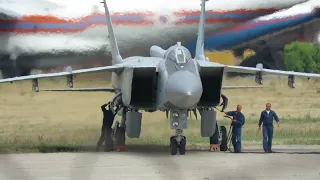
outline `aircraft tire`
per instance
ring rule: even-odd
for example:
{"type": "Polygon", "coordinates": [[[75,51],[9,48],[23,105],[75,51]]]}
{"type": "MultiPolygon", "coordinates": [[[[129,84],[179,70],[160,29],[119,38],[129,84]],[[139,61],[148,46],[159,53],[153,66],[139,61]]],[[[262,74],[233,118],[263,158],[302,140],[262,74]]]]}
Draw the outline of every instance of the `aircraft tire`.
{"type": "Polygon", "coordinates": [[[186,147],[186,138],[187,137],[183,136],[185,138],[181,139],[181,141],[179,147],[179,154],[181,155],[185,155],[186,147]]]}
{"type": "Polygon", "coordinates": [[[175,137],[176,136],[172,136],[170,139],[170,145],[171,155],[176,155],[178,150],[176,149],[178,149],[178,145],[176,140],[175,137]]]}
{"type": "Polygon", "coordinates": [[[220,128],[222,135],[222,139],[220,147],[220,151],[227,151],[227,142],[228,144],[227,140],[228,142],[227,135],[227,130],[225,126],[220,126],[220,128]]]}
{"type": "Polygon", "coordinates": [[[218,124],[216,122],[216,126],[215,131],[211,137],[209,138],[210,142],[210,144],[219,144],[219,137],[218,126],[217,128],[218,124]]]}

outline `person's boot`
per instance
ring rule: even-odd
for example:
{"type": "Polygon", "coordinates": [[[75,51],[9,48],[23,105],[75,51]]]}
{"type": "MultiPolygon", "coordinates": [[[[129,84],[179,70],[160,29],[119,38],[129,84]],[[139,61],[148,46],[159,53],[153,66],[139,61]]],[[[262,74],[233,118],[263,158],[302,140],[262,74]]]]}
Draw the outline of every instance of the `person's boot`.
{"type": "Polygon", "coordinates": [[[106,130],[105,146],[104,151],[107,152],[113,151],[113,141],[111,135],[112,135],[111,132],[112,134],[112,129],[111,127],[107,127],[106,130]]]}
{"type": "Polygon", "coordinates": [[[104,138],[105,137],[101,136],[98,141],[96,145],[96,152],[99,152],[100,146],[102,145],[104,138]]]}
{"type": "Polygon", "coordinates": [[[273,152],[270,148],[268,151],[268,153],[274,153],[274,150],[273,152]]]}

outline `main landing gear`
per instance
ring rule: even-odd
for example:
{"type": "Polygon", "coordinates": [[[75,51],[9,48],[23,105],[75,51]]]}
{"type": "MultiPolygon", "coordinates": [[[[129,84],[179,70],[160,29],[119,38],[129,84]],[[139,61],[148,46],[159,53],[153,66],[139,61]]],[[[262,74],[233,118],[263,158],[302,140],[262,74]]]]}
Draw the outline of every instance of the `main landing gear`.
{"type": "Polygon", "coordinates": [[[179,149],[179,154],[182,155],[184,155],[186,150],[186,137],[182,135],[182,132],[184,132],[180,129],[176,129],[176,134],[175,136],[171,136],[170,141],[171,155],[176,155],[179,149]]]}
{"type": "Polygon", "coordinates": [[[113,147],[117,147],[113,150],[120,151],[122,151],[121,152],[126,150],[125,142],[126,140],[126,126],[125,124],[126,120],[126,116],[127,108],[122,104],[121,95],[123,94],[119,93],[109,102],[111,103],[111,107],[113,110],[118,109],[118,111],[121,111],[121,114],[115,113],[122,116],[120,122],[118,121],[116,121],[114,126],[112,130],[112,135],[111,133],[113,143],[113,147]]]}

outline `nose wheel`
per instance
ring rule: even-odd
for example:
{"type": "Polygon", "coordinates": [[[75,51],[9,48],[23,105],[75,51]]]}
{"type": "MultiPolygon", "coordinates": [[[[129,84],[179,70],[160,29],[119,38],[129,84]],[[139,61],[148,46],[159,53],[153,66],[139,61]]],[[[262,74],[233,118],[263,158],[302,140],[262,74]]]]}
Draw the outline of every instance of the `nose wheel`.
{"type": "Polygon", "coordinates": [[[176,132],[177,130],[177,135],[173,136],[171,136],[170,141],[170,143],[171,155],[175,155],[179,152],[180,155],[185,155],[186,147],[186,137],[184,136],[182,136],[182,130],[178,130],[177,128],[176,132]]]}

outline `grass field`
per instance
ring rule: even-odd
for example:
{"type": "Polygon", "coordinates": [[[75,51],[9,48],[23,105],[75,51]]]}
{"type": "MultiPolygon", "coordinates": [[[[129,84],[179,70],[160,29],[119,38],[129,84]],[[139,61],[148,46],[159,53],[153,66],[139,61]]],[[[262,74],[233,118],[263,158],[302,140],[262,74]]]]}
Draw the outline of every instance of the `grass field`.
{"type": "MultiPolygon", "coordinates": [[[[93,147],[98,139],[100,132],[102,117],[100,106],[111,98],[113,94],[101,92],[44,92],[36,93],[31,91],[31,81],[25,81],[12,84],[0,84],[0,149],[3,151],[14,151],[38,149],[43,146],[80,146],[93,147]]],[[[297,79],[297,89],[288,89],[286,79],[274,78],[275,79],[265,80],[265,84],[273,87],[265,89],[225,90],[222,92],[229,97],[229,105],[228,110],[234,110],[237,104],[243,104],[243,112],[246,118],[246,123],[244,127],[243,136],[244,145],[257,144],[261,144],[261,133],[257,133],[257,123],[259,118],[260,112],[264,109],[267,102],[272,103],[272,107],[277,113],[280,118],[281,125],[280,129],[275,127],[275,133],[274,144],[320,144],[320,83],[314,80],[305,80],[297,79]]],[[[165,117],[165,113],[159,112],[154,113],[143,113],[143,122],[141,139],[127,139],[128,144],[145,144],[168,145],[170,135],[174,133],[169,129],[169,125],[168,121],[165,117]]],[[[208,138],[200,138],[200,121],[197,121],[193,116],[189,122],[189,129],[184,131],[188,139],[187,146],[204,145],[208,145],[208,138]]],[[[75,82],[75,87],[97,87],[105,86],[108,82],[101,79],[90,80],[79,75],[75,82]]],[[[44,80],[39,80],[40,88],[49,88],[66,87],[65,79],[57,79],[55,80],[48,79],[44,80]]],[[[246,78],[247,79],[232,79],[224,81],[224,85],[255,85],[254,80],[246,78]]],[[[229,121],[222,116],[224,115],[218,112],[218,121],[222,124],[228,125],[229,121]]]]}

